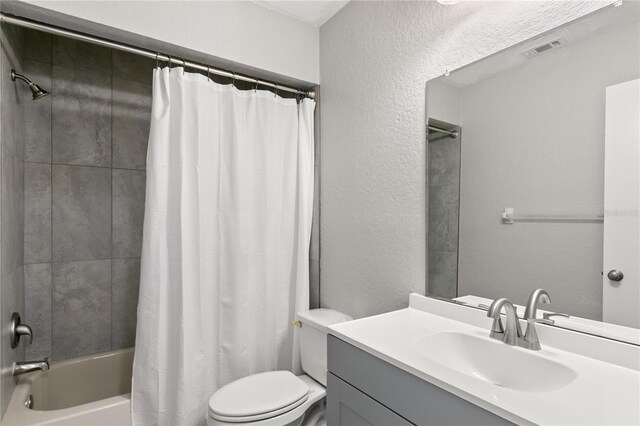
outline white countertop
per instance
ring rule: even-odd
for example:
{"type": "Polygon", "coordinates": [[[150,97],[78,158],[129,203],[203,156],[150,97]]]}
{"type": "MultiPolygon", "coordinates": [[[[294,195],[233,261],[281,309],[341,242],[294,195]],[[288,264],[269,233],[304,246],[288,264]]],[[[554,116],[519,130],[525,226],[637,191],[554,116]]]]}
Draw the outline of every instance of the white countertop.
{"type": "MultiPolygon", "coordinates": [[[[634,357],[640,362],[640,351],[639,347],[564,330],[547,327],[539,332],[542,349],[534,354],[563,364],[577,372],[575,380],[560,389],[542,392],[526,392],[500,387],[457,371],[429,359],[414,349],[414,342],[424,336],[438,332],[452,331],[487,338],[492,320],[483,312],[412,294],[410,308],[330,326],[331,334],[401,369],[504,418],[519,424],[566,425],[640,425],[640,372],[634,357]],[[573,344],[576,350],[559,349],[547,343],[564,340],[573,344]]],[[[512,348],[519,351],[530,351],[522,348],[512,348]]]]}

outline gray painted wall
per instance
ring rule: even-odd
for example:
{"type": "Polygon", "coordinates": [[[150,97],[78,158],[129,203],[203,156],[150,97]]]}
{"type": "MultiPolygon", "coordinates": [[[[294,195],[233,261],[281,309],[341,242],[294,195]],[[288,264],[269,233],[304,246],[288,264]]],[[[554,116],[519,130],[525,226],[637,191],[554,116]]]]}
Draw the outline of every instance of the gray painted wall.
{"type": "Polygon", "coordinates": [[[513,207],[517,213],[570,213],[587,214],[603,212],[605,87],[640,77],[640,28],[634,24],[580,43],[562,48],[461,90],[462,159],[460,246],[459,295],[471,294],[490,298],[505,297],[524,305],[532,289],[543,287],[550,292],[553,302],[549,309],[598,320],[602,317],[602,224],[563,224],[517,223],[511,226],[501,225],[500,216],[503,207],[513,207]]]}
{"type": "Polygon", "coordinates": [[[146,150],[150,118],[153,61],[92,45],[33,31],[24,31],[24,73],[51,92],[51,96],[24,104],[25,130],[25,222],[24,243],[25,309],[23,317],[34,329],[34,344],[27,347],[27,357],[35,359],[47,356],[57,360],[134,345],[144,205],[146,150]]]}
{"type": "Polygon", "coordinates": [[[12,311],[24,313],[23,235],[24,223],[23,215],[24,207],[23,177],[25,149],[24,140],[24,120],[22,112],[23,105],[31,101],[29,87],[20,83],[16,84],[9,78],[12,67],[19,71],[22,67],[22,31],[2,23],[1,27],[0,50],[0,176],[1,183],[0,208],[0,324],[2,328],[0,335],[0,417],[4,414],[16,383],[11,374],[13,362],[24,358],[25,339],[23,339],[17,349],[11,349],[9,342],[9,327],[12,311]]]}
{"type": "Polygon", "coordinates": [[[406,307],[410,291],[424,293],[426,245],[425,83],[430,79],[491,54],[602,7],[606,2],[587,2],[528,1],[524,2],[462,2],[453,6],[445,6],[435,2],[351,2],[320,29],[320,71],[322,91],[321,117],[322,157],[321,236],[322,305],[359,317],[406,307]]]}

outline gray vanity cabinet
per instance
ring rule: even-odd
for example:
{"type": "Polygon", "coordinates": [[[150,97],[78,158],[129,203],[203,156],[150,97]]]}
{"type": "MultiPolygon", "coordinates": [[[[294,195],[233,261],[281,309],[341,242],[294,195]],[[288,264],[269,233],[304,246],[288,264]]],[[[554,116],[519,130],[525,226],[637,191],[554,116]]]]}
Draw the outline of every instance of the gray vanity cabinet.
{"type": "Polygon", "coordinates": [[[446,391],[396,367],[329,334],[328,342],[327,425],[332,426],[378,425],[383,426],[410,425],[459,426],[508,425],[512,423],[446,391]]]}

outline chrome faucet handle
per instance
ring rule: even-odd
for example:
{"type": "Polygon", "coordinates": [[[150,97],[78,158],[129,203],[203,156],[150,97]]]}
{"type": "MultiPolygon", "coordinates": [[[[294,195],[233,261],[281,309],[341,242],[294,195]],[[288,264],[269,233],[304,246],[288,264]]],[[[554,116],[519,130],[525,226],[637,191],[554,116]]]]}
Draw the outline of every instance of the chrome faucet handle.
{"type": "Polygon", "coordinates": [[[543,319],[553,321],[549,319],[554,316],[558,316],[566,318],[570,318],[570,314],[551,312],[544,312],[543,315],[543,319]]]}
{"type": "Polygon", "coordinates": [[[14,349],[18,346],[21,336],[29,336],[30,339],[29,342],[31,344],[33,340],[33,333],[31,327],[26,324],[22,324],[20,314],[16,312],[14,312],[11,317],[10,330],[11,348],[14,349]]]}
{"type": "Polygon", "coordinates": [[[493,321],[490,334],[490,337],[495,338],[501,338],[504,334],[505,330],[502,324],[501,318],[494,318],[493,321]]]}
{"type": "Polygon", "coordinates": [[[543,318],[541,319],[537,318],[535,322],[536,322],[548,325],[554,325],[555,321],[551,319],[550,318],[554,316],[558,316],[568,318],[570,318],[570,315],[562,313],[546,312],[543,313],[543,318]]]}
{"type": "MultiPolygon", "coordinates": [[[[493,318],[493,321],[491,329],[490,337],[495,338],[501,338],[504,332],[504,328],[500,317],[496,318],[493,318]]],[[[484,304],[478,304],[478,308],[483,310],[488,311],[490,307],[488,305],[484,304]]]]}
{"type": "Polygon", "coordinates": [[[543,319],[537,318],[535,319],[529,319],[526,321],[533,323],[539,323],[547,325],[554,325],[556,321],[548,319],[543,319]]]}
{"type": "Polygon", "coordinates": [[[33,340],[33,334],[32,330],[30,326],[25,324],[21,324],[16,326],[16,333],[21,336],[29,336],[29,344],[32,344],[33,340]]]}

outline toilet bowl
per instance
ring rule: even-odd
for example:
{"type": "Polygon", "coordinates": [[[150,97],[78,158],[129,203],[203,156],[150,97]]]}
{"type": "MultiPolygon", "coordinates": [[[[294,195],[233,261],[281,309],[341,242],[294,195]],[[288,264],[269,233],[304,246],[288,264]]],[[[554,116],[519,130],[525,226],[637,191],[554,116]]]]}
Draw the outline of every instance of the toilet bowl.
{"type": "Polygon", "coordinates": [[[256,374],[239,379],[219,389],[210,397],[207,420],[208,426],[237,425],[250,426],[254,425],[267,426],[295,426],[303,424],[313,426],[321,424],[324,418],[324,402],[326,394],[327,354],[327,326],[351,320],[350,316],[328,309],[315,309],[297,313],[296,318],[300,327],[299,333],[302,368],[306,374],[297,376],[288,371],[275,371],[256,374]]]}

